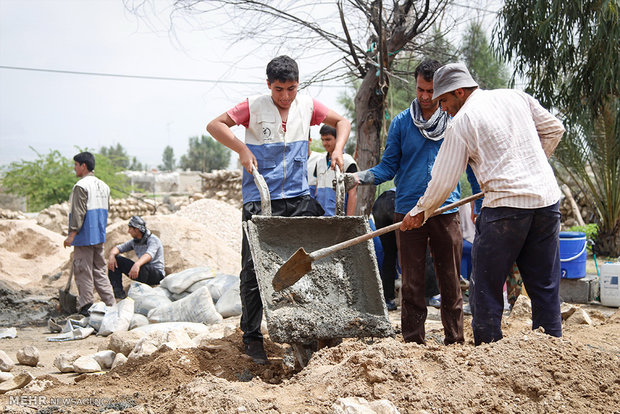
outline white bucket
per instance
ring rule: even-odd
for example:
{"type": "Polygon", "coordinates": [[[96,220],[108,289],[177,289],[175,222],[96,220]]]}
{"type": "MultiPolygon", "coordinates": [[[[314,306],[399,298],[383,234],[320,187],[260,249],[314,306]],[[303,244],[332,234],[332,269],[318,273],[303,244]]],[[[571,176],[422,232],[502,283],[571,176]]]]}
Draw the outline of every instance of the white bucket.
{"type": "Polygon", "coordinates": [[[608,262],[601,265],[600,272],[600,300],[602,305],[612,307],[620,307],[620,262],[612,263],[613,262],[608,262]]]}

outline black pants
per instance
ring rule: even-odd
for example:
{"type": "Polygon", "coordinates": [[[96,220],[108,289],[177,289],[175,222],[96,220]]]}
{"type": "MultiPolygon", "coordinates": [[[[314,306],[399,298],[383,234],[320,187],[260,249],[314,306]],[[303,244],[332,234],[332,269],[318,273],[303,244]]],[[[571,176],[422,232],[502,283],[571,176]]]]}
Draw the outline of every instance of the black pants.
{"type": "MultiPolygon", "coordinates": [[[[124,257],[119,254],[115,256],[117,263],[117,268],[113,271],[108,269],[108,276],[113,288],[115,297],[123,297],[124,295],[122,283],[122,274],[128,275],[131,269],[134,264],[133,260],[124,257]]],[[[151,263],[145,263],[140,269],[137,281],[153,286],[154,285],[158,285],[165,275],[160,271],[156,269],[151,263]]]]}
{"type": "Polygon", "coordinates": [[[524,209],[504,207],[492,208],[483,208],[476,222],[476,234],[472,250],[472,273],[470,283],[470,301],[473,319],[472,324],[475,344],[502,340],[501,321],[503,309],[503,285],[515,262],[518,266],[527,292],[532,304],[532,329],[542,326],[547,334],[558,337],[562,335],[559,292],[560,276],[559,234],[560,220],[559,203],[547,207],[536,209],[524,209]]]}
{"type": "MultiPolygon", "coordinates": [[[[262,341],[263,337],[260,328],[262,319],[263,307],[249,244],[244,231],[242,243],[242,269],[240,273],[240,291],[242,310],[240,325],[243,335],[243,342],[247,343],[258,340],[262,341]]],[[[314,199],[309,196],[302,196],[289,199],[271,200],[272,216],[295,217],[293,216],[322,216],[324,211],[320,204],[314,199]]],[[[243,205],[242,220],[246,221],[251,219],[254,214],[258,215],[261,211],[260,202],[248,202],[243,205]]]]}
{"type": "MultiPolygon", "coordinates": [[[[392,231],[380,236],[381,244],[384,254],[382,265],[380,272],[385,301],[394,300],[395,296],[396,263],[398,253],[397,249],[396,234],[392,231]]],[[[377,229],[385,227],[394,223],[395,195],[395,191],[385,191],[376,199],[373,205],[372,210],[375,225],[377,229]]]]}

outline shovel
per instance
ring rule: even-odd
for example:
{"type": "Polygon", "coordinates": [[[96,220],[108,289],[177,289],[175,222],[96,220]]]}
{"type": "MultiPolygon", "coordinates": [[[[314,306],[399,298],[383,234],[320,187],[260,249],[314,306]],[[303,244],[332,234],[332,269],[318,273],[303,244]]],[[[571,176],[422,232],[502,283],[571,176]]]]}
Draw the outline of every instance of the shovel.
{"type": "Polygon", "coordinates": [[[77,312],[77,300],[76,296],[70,293],[70,289],[73,276],[73,255],[71,255],[71,262],[69,278],[65,287],[59,289],[59,301],[61,310],[69,314],[73,314],[77,312]]]}
{"type": "MultiPolygon", "coordinates": [[[[291,286],[312,269],[312,263],[316,260],[327,256],[335,252],[368,240],[399,228],[402,222],[401,221],[358,237],[330,246],[317,250],[308,254],[301,246],[279,269],[276,273],[272,283],[275,291],[280,291],[283,289],[291,286]]],[[[484,193],[481,192],[445,206],[434,211],[430,217],[441,214],[454,208],[478,199],[482,197],[484,193]]]]}

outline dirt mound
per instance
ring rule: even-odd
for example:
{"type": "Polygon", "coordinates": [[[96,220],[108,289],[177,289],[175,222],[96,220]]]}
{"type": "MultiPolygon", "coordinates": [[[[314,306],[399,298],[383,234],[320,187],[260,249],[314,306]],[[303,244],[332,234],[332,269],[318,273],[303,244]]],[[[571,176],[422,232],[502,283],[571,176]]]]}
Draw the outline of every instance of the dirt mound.
{"type": "MultiPolygon", "coordinates": [[[[307,367],[296,374],[281,364],[287,355],[286,347],[266,341],[266,347],[272,364],[258,367],[242,354],[240,331],[220,340],[208,341],[202,348],[157,352],[119,367],[104,375],[90,376],[74,385],[54,383],[39,394],[58,397],[81,395],[107,399],[110,408],[128,407],[128,413],[153,412],[193,413],[198,412],[222,413],[239,412],[273,413],[281,412],[326,413],[338,398],[356,396],[368,400],[387,399],[396,405],[401,413],[481,412],[518,413],[526,412],[615,413],[620,404],[620,312],[593,326],[566,326],[564,338],[555,338],[529,329],[509,330],[502,341],[477,347],[471,345],[405,344],[401,337],[373,340],[345,339],[341,345],[316,351],[307,367]],[[608,337],[608,343],[592,342],[593,338],[608,337]]],[[[69,412],[99,412],[100,406],[62,407],[69,412]]],[[[437,326],[428,330],[430,335],[437,335],[442,329],[437,326]]]]}
{"type": "Polygon", "coordinates": [[[188,218],[196,222],[203,224],[209,228],[210,233],[225,241],[226,245],[234,251],[241,252],[242,228],[241,229],[242,218],[241,210],[232,206],[226,202],[212,199],[201,199],[190,204],[182,208],[174,214],[179,216],[188,218]]]}
{"type": "MultiPolygon", "coordinates": [[[[165,269],[167,274],[173,273],[193,267],[208,266],[218,271],[231,274],[238,274],[240,270],[240,250],[232,250],[223,239],[219,237],[207,226],[184,217],[174,215],[167,215],[143,216],[148,228],[161,239],[164,249],[165,269]]],[[[113,246],[129,240],[131,236],[127,233],[127,222],[123,221],[108,226],[105,247],[106,255],[113,246]]]]}
{"type": "Polygon", "coordinates": [[[43,284],[42,278],[47,276],[52,278],[69,259],[72,250],[63,248],[64,237],[58,234],[37,225],[34,220],[0,220],[0,280],[8,281],[21,287],[29,287],[36,288],[43,284]]]}

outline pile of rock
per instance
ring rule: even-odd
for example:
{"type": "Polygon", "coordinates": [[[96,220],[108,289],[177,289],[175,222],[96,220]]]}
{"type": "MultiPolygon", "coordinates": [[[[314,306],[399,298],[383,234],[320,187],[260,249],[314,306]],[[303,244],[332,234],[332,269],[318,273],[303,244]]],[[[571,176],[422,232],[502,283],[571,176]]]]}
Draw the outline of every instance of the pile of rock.
{"type": "Polygon", "coordinates": [[[203,192],[206,198],[221,200],[238,207],[242,207],[242,196],[241,192],[242,178],[242,170],[219,170],[208,173],[201,173],[200,175],[203,179],[203,192]]]}
{"type": "Polygon", "coordinates": [[[565,195],[569,194],[572,197],[582,219],[586,224],[595,222],[595,215],[592,207],[588,203],[586,198],[582,193],[574,194],[568,190],[566,186],[562,186],[564,192],[564,196],[560,202],[560,212],[562,216],[562,230],[566,230],[570,227],[580,225],[570,198],[565,195]]]}
{"type": "Polygon", "coordinates": [[[24,219],[26,218],[24,214],[20,211],[12,211],[14,210],[0,208],[0,219],[24,219]]]}
{"type": "MultiPolygon", "coordinates": [[[[135,215],[142,216],[156,214],[159,208],[158,204],[153,200],[146,198],[141,198],[127,197],[129,198],[115,199],[111,199],[108,215],[110,219],[120,218],[121,219],[126,220],[135,215]]],[[[162,211],[162,213],[169,213],[169,209],[162,211]]]]}

